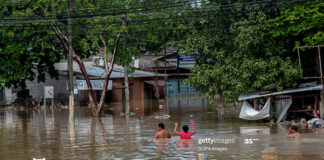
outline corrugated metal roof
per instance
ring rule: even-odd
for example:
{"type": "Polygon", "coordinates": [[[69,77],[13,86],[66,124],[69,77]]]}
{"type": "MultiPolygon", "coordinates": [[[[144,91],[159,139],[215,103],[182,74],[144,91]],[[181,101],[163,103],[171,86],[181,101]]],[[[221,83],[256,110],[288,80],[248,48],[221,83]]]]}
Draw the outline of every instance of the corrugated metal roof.
{"type": "Polygon", "coordinates": [[[322,90],[323,88],[323,86],[321,85],[316,85],[314,86],[304,87],[292,89],[283,90],[283,91],[269,93],[265,94],[260,94],[263,92],[256,92],[248,94],[244,94],[240,95],[238,99],[239,101],[251,99],[263,97],[265,97],[277,95],[281,95],[293,93],[309,91],[316,90],[322,90]]]}
{"type": "MultiPolygon", "coordinates": [[[[103,67],[95,66],[91,63],[93,62],[84,62],[84,65],[86,69],[89,76],[91,76],[99,78],[104,78],[106,73],[105,69],[103,67]]],[[[112,74],[111,72],[110,78],[123,78],[124,76],[124,67],[114,64],[114,68],[112,74]]],[[[129,76],[138,77],[153,77],[156,75],[152,72],[148,72],[137,70],[136,70],[129,76]]],[[[66,71],[67,69],[67,63],[65,62],[61,63],[57,63],[55,64],[55,68],[60,71],[66,71]]],[[[78,72],[81,73],[81,71],[77,63],[74,62],[73,64],[74,72],[78,72]]],[[[164,74],[158,74],[158,76],[164,76],[164,74]]]]}

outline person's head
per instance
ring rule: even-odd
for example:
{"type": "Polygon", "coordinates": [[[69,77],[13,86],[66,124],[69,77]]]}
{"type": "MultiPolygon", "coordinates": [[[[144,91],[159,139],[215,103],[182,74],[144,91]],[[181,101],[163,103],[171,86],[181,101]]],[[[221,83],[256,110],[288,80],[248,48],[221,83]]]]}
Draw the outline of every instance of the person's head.
{"type": "Polygon", "coordinates": [[[186,125],[182,125],[184,126],[182,127],[184,132],[187,133],[189,129],[190,128],[186,125]]]}
{"type": "Polygon", "coordinates": [[[291,132],[294,133],[298,132],[298,127],[296,125],[292,125],[291,128],[291,132]]]}
{"type": "Polygon", "coordinates": [[[159,123],[158,125],[158,129],[159,131],[164,129],[164,124],[163,123],[159,123]]]}

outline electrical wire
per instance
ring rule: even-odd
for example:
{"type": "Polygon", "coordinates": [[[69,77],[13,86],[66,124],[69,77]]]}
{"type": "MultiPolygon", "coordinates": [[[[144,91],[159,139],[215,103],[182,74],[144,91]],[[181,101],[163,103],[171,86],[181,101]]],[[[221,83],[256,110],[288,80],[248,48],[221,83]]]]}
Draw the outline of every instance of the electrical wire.
{"type": "MultiPolygon", "coordinates": [[[[142,25],[146,23],[151,23],[155,21],[163,21],[181,19],[191,19],[200,18],[208,16],[222,16],[229,15],[242,14],[244,13],[245,14],[256,11],[261,11],[281,8],[283,8],[278,6],[276,7],[272,7],[260,9],[247,10],[243,11],[235,12],[215,13],[202,14],[201,12],[197,12],[197,15],[185,16],[179,16],[163,18],[142,19],[133,19],[128,21],[128,23],[133,23],[134,25],[138,25],[138,24],[142,25]]],[[[52,25],[32,25],[26,26],[28,25],[17,26],[7,25],[2,25],[0,28],[3,28],[8,27],[12,29],[13,28],[17,28],[40,27],[48,27],[52,25]]],[[[118,24],[119,26],[123,24],[122,23],[120,19],[119,21],[105,22],[91,23],[91,25],[95,25],[106,24],[106,25],[113,24],[118,24]]],[[[73,26],[83,26],[86,24],[78,24],[74,23],[73,26]]],[[[293,7],[298,6],[300,5],[292,5],[288,7],[293,7]]],[[[40,23],[43,21],[37,21],[33,23],[40,23]]],[[[61,25],[57,24],[57,26],[64,26],[66,25],[61,25]]],[[[9,24],[7,23],[0,23],[1,24],[9,24]]],[[[57,21],[52,21],[55,22],[57,21]]]]}
{"type": "MultiPolygon", "coordinates": [[[[150,10],[139,10],[135,12],[127,12],[127,10],[120,10],[120,8],[118,13],[116,13],[113,11],[107,12],[103,12],[95,14],[89,15],[91,14],[85,15],[74,15],[70,18],[85,18],[98,16],[111,15],[109,14],[114,15],[123,14],[123,15],[127,14],[131,14],[140,12],[144,14],[150,10]]],[[[290,3],[303,2],[306,0],[295,0],[293,1],[283,1],[267,3],[254,3],[248,2],[244,5],[241,4],[241,8],[244,8],[250,5],[252,6],[255,5],[269,5],[269,4],[273,5],[281,3],[290,3]]],[[[63,18],[60,19],[66,19],[67,18],[65,14],[61,15],[55,15],[45,16],[43,17],[44,19],[49,18],[53,18],[53,16],[58,16],[63,18]]],[[[222,5],[220,6],[214,6],[219,8],[220,9],[224,10],[235,9],[233,8],[228,8],[224,7],[229,5],[222,5]]],[[[16,16],[16,18],[27,18],[25,17],[34,18],[41,18],[38,16],[16,16]]],[[[173,6],[167,6],[164,8],[160,8],[163,9],[170,8],[173,6]]],[[[9,20],[11,19],[7,18],[3,17],[2,20],[9,20]]],[[[98,10],[102,11],[101,10],[100,8],[95,9],[98,10]]],[[[185,7],[183,5],[179,7],[185,7]]],[[[120,16],[117,16],[117,18],[120,18],[120,16]]],[[[261,1],[264,2],[269,2],[267,1],[261,1]]],[[[172,11],[176,11],[178,10],[174,10],[172,11]]]]}

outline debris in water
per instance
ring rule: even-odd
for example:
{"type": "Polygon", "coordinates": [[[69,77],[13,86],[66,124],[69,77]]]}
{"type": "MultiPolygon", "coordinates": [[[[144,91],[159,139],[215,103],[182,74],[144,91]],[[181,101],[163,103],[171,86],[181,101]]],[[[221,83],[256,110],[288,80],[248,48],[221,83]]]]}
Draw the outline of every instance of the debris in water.
{"type": "Polygon", "coordinates": [[[165,114],[167,115],[155,116],[156,119],[166,119],[170,118],[170,115],[169,115],[165,114]]]}

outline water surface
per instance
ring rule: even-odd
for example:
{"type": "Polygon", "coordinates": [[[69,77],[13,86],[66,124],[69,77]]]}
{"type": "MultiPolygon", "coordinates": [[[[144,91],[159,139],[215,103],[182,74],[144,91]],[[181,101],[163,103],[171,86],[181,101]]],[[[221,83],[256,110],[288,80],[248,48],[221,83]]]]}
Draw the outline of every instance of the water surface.
{"type": "Polygon", "coordinates": [[[126,118],[116,111],[121,109],[114,109],[115,114],[106,114],[100,118],[92,118],[88,107],[76,107],[76,115],[74,127],[68,124],[68,110],[50,109],[38,110],[32,109],[25,111],[0,111],[0,159],[5,160],[19,160],[36,158],[57,159],[175,159],[197,159],[207,156],[207,159],[324,159],[324,130],[301,129],[301,141],[296,141],[285,137],[285,133],[288,128],[284,125],[271,125],[267,122],[261,123],[243,121],[237,118],[239,111],[236,107],[229,107],[225,108],[214,105],[208,105],[199,97],[189,97],[180,99],[169,99],[169,105],[167,111],[171,117],[167,119],[159,119],[160,112],[136,114],[128,118],[126,118]],[[173,132],[174,122],[178,122],[181,125],[188,124],[191,119],[195,120],[197,132],[190,141],[183,141],[179,140],[179,136],[172,134],[172,138],[168,140],[154,140],[151,138],[156,132],[158,123],[162,122],[170,132],[173,132]],[[277,154],[268,154],[262,151],[269,148],[275,150],[277,154]],[[217,142],[212,144],[202,141],[208,139],[217,139],[217,142]],[[189,98],[192,103],[189,103],[189,98]]]}

